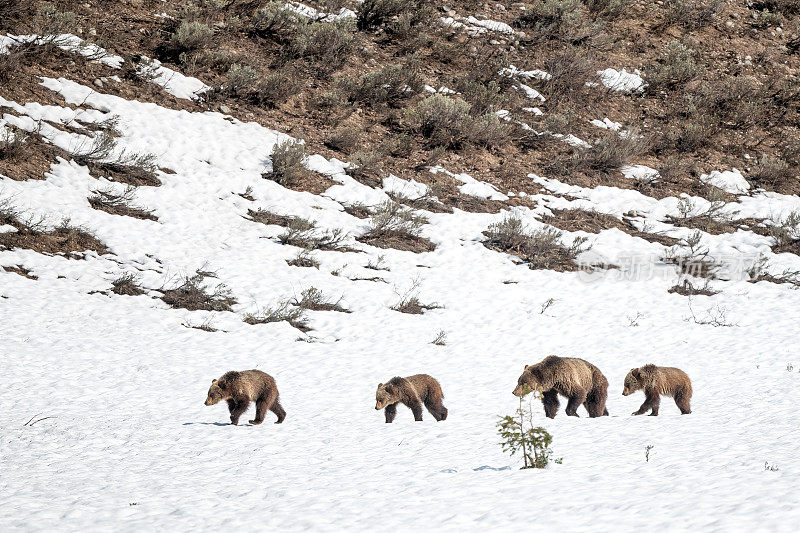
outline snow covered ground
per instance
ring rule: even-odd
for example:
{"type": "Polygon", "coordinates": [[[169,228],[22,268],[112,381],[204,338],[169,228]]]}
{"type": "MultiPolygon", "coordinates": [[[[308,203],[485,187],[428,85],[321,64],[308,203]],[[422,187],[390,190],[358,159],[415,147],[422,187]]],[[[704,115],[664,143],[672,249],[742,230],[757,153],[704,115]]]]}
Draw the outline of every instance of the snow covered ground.
{"type": "MultiPolygon", "coordinates": [[[[800,517],[800,413],[800,359],[797,348],[800,291],[767,282],[752,284],[737,277],[712,283],[720,294],[688,298],[666,292],[678,279],[672,267],[656,261],[665,248],[614,229],[597,234],[567,233],[566,240],[588,235],[594,246],[585,259],[611,262],[624,268],[593,273],[535,272],[480,244],[482,230],[504,214],[432,214],[423,234],[438,245],[432,253],[416,254],[350,243],[363,252],[315,252],[320,269],[287,266],[299,250],[274,240],[282,229],[247,220],[247,210],[261,208],[314,219],[324,228],[343,228],[355,237],[370,224],[344,213],[342,203],[377,204],[388,196],[348,178],[341,163],[313,155],[308,164],[338,182],[321,196],[288,190],[260,176],[271,167],[270,150],[285,135],[214,113],[187,113],[101,94],[68,80],[44,79],[43,85],[64,95],[85,121],[120,116],[121,149],[155,154],[159,165],[176,173],[159,175],[163,186],[138,188],[137,202],[154,210],[159,222],[116,216],[89,207],[90,191],[115,185],[92,178],[86,168],[62,159],[41,182],[0,179],[0,197],[55,225],[65,216],[95,233],[113,253],[79,260],[46,256],[26,250],[0,250],[0,266],[24,265],[38,280],[0,271],[0,311],[4,385],[0,403],[0,526],[3,530],[284,529],[478,530],[523,527],[575,530],[668,529],[795,531],[800,517]],[[535,420],[552,433],[554,454],[564,460],[543,470],[519,470],[520,459],[502,454],[495,426],[498,415],[511,414],[519,404],[511,392],[523,367],[551,353],[583,357],[600,367],[610,381],[607,418],[558,416],[550,421],[534,401],[535,420]],[[211,380],[230,369],[261,369],[275,376],[288,417],[283,424],[229,426],[226,407],[202,405],[211,380]],[[206,264],[239,300],[233,312],[174,311],[151,294],[133,297],[101,294],[121,272],[138,273],[145,288],[157,289],[206,264]],[[644,395],[621,397],[623,378],[630,368],[650,362],[683,368],[694,380],[693,414],[683,417],[667,398],[658,417],[632,417],[644,395]],[[421,371],[435,376],[443,386],[450,418],[437,424],[426,411],[421,424],[404,407],[390,426],[373,407],[377,383],[421,371]],[[308,335],[282,323],[249,326],[242,316],[314,287],[342,301],[352,313],[312,312],[308,335]],[[389,309],[418,278],[421,302],[444,306],[416,316],[389,309]],[[365,269],[382,255],[388,271],[365,269]],[[445,347],[430,344],[440,331],[448,333],[445,347]],[[186,327],[205,323],[221,330],[208,332],[186,327]],[[726,327],[695,323],[716,316],[726,327]],[[239,196],[249,186],[256,201],[239,196]],[[377,275],[387,281],[352,281],[377,275]],[[25,425],[35,415],[48,419],[25,425]]],[[[643,223],[681,238],[692,231],[663,224],[665,214],[677,214],[678,198],[655,200],[634,191],[604,187],[585,189],[530,175],[554,194],[532,196],[538,206],[513,210],[535,229],[551,208],[588,207],[617,216],[636,209],[643,223]]],[[[776,270],[800,267],[798,256],[770,253],[767,238],[742,230],[732,234],[702,236],[711,251],[747,266],[762,253],[776,270]]],[[[800,207],[800,198],[754,192],[741,198],[742,216],[781,217],[800,207]]],[[[32,130],[39,118],[65,120],[73,110],[3,101],[21,117],[3,114],[2,121],[32,130]]],[[[80,134],[43,129],[53,143],[70,150],[81,143],[80,134]]],[[[468,177],[464,192],[496,193],[468,177]]]]}

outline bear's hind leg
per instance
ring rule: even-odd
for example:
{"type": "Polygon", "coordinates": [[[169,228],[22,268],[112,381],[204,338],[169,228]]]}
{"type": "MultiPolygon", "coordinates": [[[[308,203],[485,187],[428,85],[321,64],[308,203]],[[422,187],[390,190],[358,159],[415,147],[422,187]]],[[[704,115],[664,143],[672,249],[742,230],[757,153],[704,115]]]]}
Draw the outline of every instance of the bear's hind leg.
{"type": "Polygon", "coordinates": [[[559,404],[558,393],[554,390],[550,390],[543,393],[542,400],[546,416],[551,419],[555,417],[557,413],[560,403],[559,404]]]}
{"type": "Polygon", "coordinates": [[[578,407],[586,402],[586,394],[578,396],[573,396],[568,399],[568,403],[566,407],[566,414],[569,416],[574,416],[578,417],[577,411],[578,407]]]}
{"type": "Polygon", "coordinates": [[[392,423],[396,415],[397,411],[397,402],[386,406],[384,410],[385,412],[385,419],[386,423],[392,423]]]}
{"type": "Polygon", "coordinates": [[[679,408],[682,414],[691,414],[690,401],[690,396],[687,396],[684,392],[679,392],[674,398],[676,404],[679,408]]]}
{"type": "Polygon", "coordinates": [[[424,402],[427,409],[437,421],[441,421],[446,419],[448,411],[447,410],[442,403],[441,400],[436,401],[429,398],[424,402]]]}
{"type": "Polygon", "coordinates": [[[277,397],[269,408],[277,417],[275,424],[279,424],[283,422],[286,416],[286,412],[285,411],[280,403],[277,397]]]}

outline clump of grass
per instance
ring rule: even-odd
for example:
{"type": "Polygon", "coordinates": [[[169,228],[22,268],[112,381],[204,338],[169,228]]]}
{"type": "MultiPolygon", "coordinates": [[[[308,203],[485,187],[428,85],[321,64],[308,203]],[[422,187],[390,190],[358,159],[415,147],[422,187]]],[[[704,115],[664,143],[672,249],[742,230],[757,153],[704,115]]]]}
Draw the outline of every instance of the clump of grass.
{"type": "Polygon", "coordinates": [[[139,284],[140,282],[139,277],[131,273],[124,273],[112,281],[112,292],[119,295],[124,295],[135,296],[145,294],[139,284]]]}
{"type": "Polygon", "coordinates": [[[177,286],[169,289],[162,287],[159,291],[163,293],[162,300],[173,308],[180,308],[192,311],[196,310],[215,311],[232,311],[232,305],[237,303],[230,290],[223,284],[217,285],[213,290],[209,290],[205,285],[206,278],[217,276],[213,273],[199,269],[192,275],[183,277],[177,286]]]}
{"type": "Polygon", "coordinates": [[[351,101],[358,102],[373,106],[384,104],[394,107],[400,106],[403,102],[421,91],[423,84],[418,65],[414,60],[403,64],[395,64],[387,66],[377,71],[367,73],[362,76],[360,82],[349,89],[351,101]]]}
{"type": "Polygon", "coordinates": [[[280,1],[270,1],[255,13],[251,20],[251,25],[250,29],[251,33],[264,37],[273,37],[283,35],[295,26],[297,19],[291,10],[287,9],[285,3],[280,1]]]}
{"type": "Polygon", "coordinates": [[[509,215],[501,221],[490,225],[484,233],[487,238],[483,243],[487,248],[514,255],[532,269],[547,269],[559,271],[571,271],[578,270],[579,266],[576,261],[578,255],[591,247],[585,245],[587,238],[583,237],[576,237],[572,244],[567,246],[563,242],[563,233],[553,228],[544,228],[533,231],[527,229],[521,219],[513,215],[509,215]]]}
{"type": "Polygon", "coordinates": [[[314,286],[302,291],[300,299],[296,298],[292,300],[291,304],[302,309],[317,311],[335,311],[349,313],[351,312],[340,305],[342,297],[335,301],[331,300],[321,291],[314,286]]]}
{"type": "Polygon", "coordinates": [[[335,150],[348,154],[353,151],[355,147],[359,144],[361,136],[361,131],[359,127],[344,125],[337,128],[327,135],[325,141],[325,145],[335,150]]]}
{"type": "Polygon", "coordinates": [[[305,309],[291,305],[289,300],[279,302],[275,307],[270,307],[262,309],[254,313],[249,313],[244,316],[243,321],[248,324],[253,325],[280,322],[284,321],[303,332],[307,332],[311,329],[308,325],[308,320],[305,309]]]}
{"type": "Polygon", "coordinates": [[[684,279],[682,283],[678,283],[669,289],[668,288],[668,293],[673,293],[685,296],[691,296],[700,295],[711,296],[719,293],[720,291],[715,290],[710,287],[710,281],[706,280],[704,286],[695,287],[689,279],[684,279]]]}
{"type": "Polygon", "coordinates": [[[345,245],[348,235],[345,231],[340,228],[324,231],[320,231],[317,227],[315,222],[297,217],[291,220],[282,234],[277,237],[281,244],[293,245],[308,250],[317,250],[338,251],[343,252],[356,251],[345,245]]]}

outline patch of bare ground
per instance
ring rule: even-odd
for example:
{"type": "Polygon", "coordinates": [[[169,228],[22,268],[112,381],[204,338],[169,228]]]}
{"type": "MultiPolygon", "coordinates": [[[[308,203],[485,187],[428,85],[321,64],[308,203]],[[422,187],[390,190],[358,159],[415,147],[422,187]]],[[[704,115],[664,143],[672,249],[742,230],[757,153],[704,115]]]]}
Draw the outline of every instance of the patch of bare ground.
{"type": "Polygon", "coordinates": [[[369,207],[363,204],[359,203],[352,203],[354,204],[343,205],[345,212],[357,218],[361,219],[365,219],[370,216],[370,212],[369,207]]]}
{"type": "Polygon", "coordinates": [[[15,273],[26,278],[34,280],[38,279],[37,275],[32,274],[30,270],[20,265],[14,266],[4,266],[0,267],[5,271],[15,273]]]}
{"type": "Polygon", "coordinates": [[[279,215],[266,210],[262,208],[256,210],[248,209],[248,215],[251,220],[267,225],[276,225],[284,227],[289,227],[292,222],[296,221],[298,217],[283,215],[279,215]]]}
{"type": "MultiPolygon", "coordinates": [[[[207,102],[180,101],[134,75],[124,83],[106,83],[102,91],[197,111],[226,105],[233,115],[304,139],[309,152],[356,161],[355,151],[381,153],[380,164],[360,177],[376,185],[385,173],[429,182],[424,167],[437,164],[508,190],[535,193],[538,187],[525,177],[528,172],[543,174],[555,161],[570,162],[575,152],[562,142],[511,133],[510,141],[496,145],[509,132],[487,114],[503,109],[538,132],[572,133],[596,146],[605,134],[588,122],[606,116],[628,127],[639,124],[646,146],[609,166],[596,158],[562,180],[588,186],[603,184],[639,189],[656,198],[703,192],[698,174],[721,168],[751,168],[753,155],[784,162],[747,173],[756,185],[786,193],[798,192],[798,181],[783,179],[800,168],[793,140],[799,138],[800,27],[794,2],[650,2],[630,0],[615,2],[529,2],[512,8],[502,3],[447,2],[407,2],[392,17],[366,17],[364,3],[343,2],[361,14],[358,24],[325,28],[274,5],[246,0],[156,4],[169,17],[155,17],[156,3],[144,2],[67,3],[56,7],[72,11],[72,27],[117,53],[160,57],[168,66],[216,87],[207,102]],[[435,131],[413,114],[429,96],[419,89],[425,85],[453,88],[460,124],[435,131]],[[598,81],[594,72],[605,67],[640,69],[651,86],[642,93],[623,94],[584,84],[598,81]],[[511,24],[519,33],[474,35],[436,22],[446,8],[459,16],[482,16],[511,24]],[[615,168],[620,161],[646,164],[662,172],[662,180],[648,185],[625,179],[615,168]],[[498,77],[497,72],[511,64],[521,69],[543,68],[553,75],[547,80],[498,77]],[[547,102],[530,101],[518,87],[523,82],[545,94],[547,102]],[[479,128],[481,142],[463,142],[466,125],[479,128]],[[693,162],[692,169],[667,164],[671,158],[693,162]],[[545,112],[540,118],[522,110],[534,104],[545,112]]],[[[36,86],[35,74],[76,79],[87,85],[110,69],[61,52],[38,62],[26,82],[13,84],[11,100],[46,102],[48,90],[36,86]],[[38,90],[43,98],[25,96],[38,90]]],[[[7,31],[20,34],[43,31],[36,9],[45,3],[31,0],[27,7],[3,18],[7,31]]],[[[328,184],[316,177],[287,186],[322,191],[328,184]]],[[[308,0],[311,6],[328,9],[331,3],[308,0]]],[[[23,73],[33,59],[23,57],[23,73]]]]}

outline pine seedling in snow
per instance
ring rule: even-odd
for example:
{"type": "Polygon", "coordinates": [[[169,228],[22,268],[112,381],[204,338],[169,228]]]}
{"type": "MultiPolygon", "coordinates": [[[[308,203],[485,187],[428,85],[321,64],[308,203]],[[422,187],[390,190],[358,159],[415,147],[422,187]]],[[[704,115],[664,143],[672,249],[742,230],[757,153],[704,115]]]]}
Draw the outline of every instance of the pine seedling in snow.
{"type": "MultiPolygon", "coordinates": [[[[498,432],[502,439],[500,443],[504,452],[509,452],[512,456],[521,451],[523,458],[523,469],[534,468],[546,468],[551,459],[552,451],[550,447],[552,436],[542,427],[533,427],[532,416],[530,405],[526,408],[523,403],[522,397],[520,397],[520,404],[514,415],[508,415],[501,417],[497,424],[498,432]]],[[[562,462],[561,458],[553,460],[558,464],[562,462]]],[[[527,390],[525,395],[533,391],[527,390]]]]}

